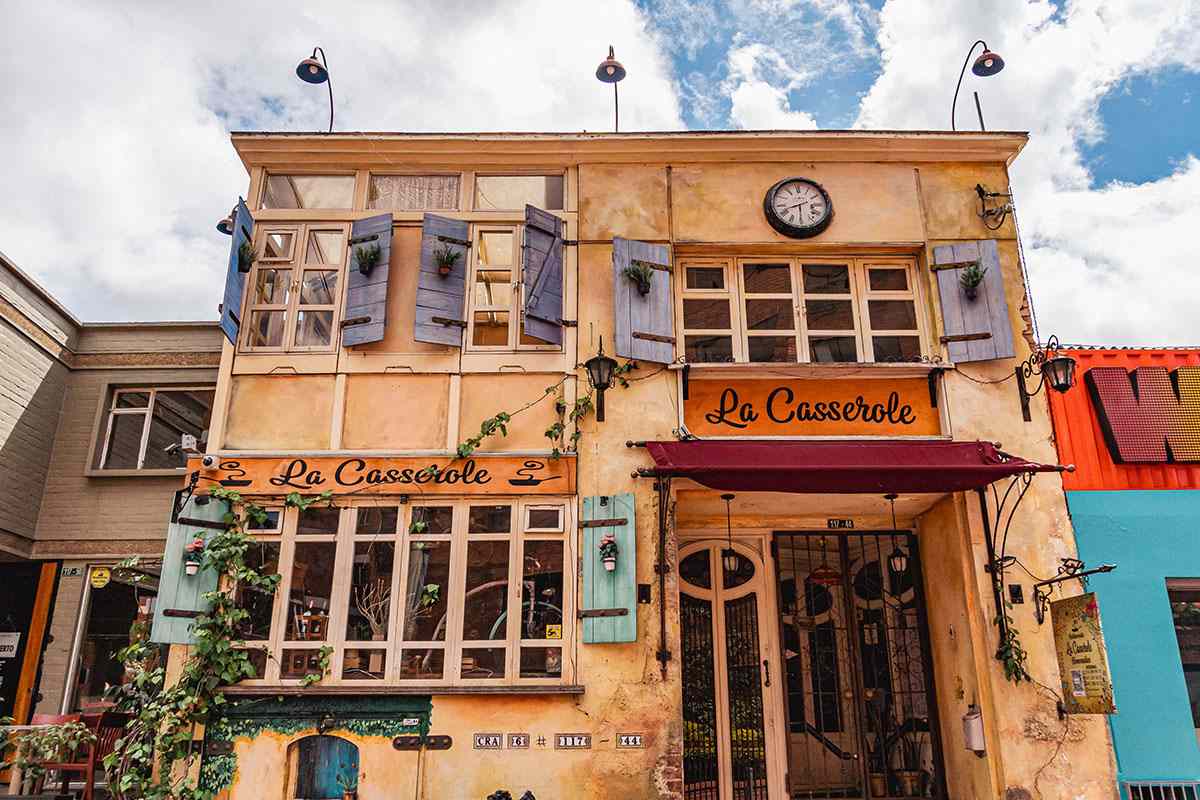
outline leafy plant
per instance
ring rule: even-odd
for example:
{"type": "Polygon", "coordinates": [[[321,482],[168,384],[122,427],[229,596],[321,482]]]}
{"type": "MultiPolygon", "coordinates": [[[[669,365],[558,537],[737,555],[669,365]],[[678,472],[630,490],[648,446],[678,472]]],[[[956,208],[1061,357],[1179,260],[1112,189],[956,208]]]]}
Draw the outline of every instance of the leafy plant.
{"type": "Polygon", "coordinates": [[[338,784],[342,789],[344,793],[356,793],[358,786],[358,775],[356,770],[350,765],[346,764],[342,764],[336,779],[338,784]]]}
{"type": "Polygon", "coordinates": [[[360,247],[355,251],[355,262],[360,272],[365,275],[370,273],[374,267],[378,265],[382,257],[382,247],[378,244],[373,244],[360,247]]]}
{"type": "Polygon", "coordinates": [[[302,513],[310,507],[318,502],[325,501],[332,507],[332,490],[325,490],[318,495],[312,496],[304,496],[297,492],[291,492],[285,496],[285,505],[291,507],[295,507],[302,513]]]}
{"type": "Polygon", "coordinates": [[[81,747],[96,743],[96,735],[81,722],[74,721],[39,727],[10,734],[5,744],[14,749],[14,756],[11,762],[4,762],[0,767],[14,766],[20,769],[25,778],[36,780],[44,776],[47,770],[40,763],[49,762],[74,761],[76,753],[81,747]]]}
{"type": "Polygon", "coordinates": [[[599,544],[599,555],[602,560],[616,559],[619,553],[619,549],[614,537],[612,534],[605,534],[602,538],[599,544]]]}
{"type": "Polygon", "coordinates": [[[462,257],[462,252],[458,250],[453,249],[448,245],[444,245],[434,250],[434,260],[440,274],[444,275],[448,275],[462,257]]]}
{"type": "Polygon", "coordinates": [[[205,543],[203,537],[196,537],[184,547],[184,559],[185,563],[194,563],[198,564],[202,562],[205,543]]]}
{"type": "Polygon", "coordinates": [[[1018,685],[1022,680],[1029,681],[1033,680],[1026,668],[1028,654],[1021,645],[1018,632],[1012,624],[1013,620],[1006,611],[1011,608],[1011,604],[1006,602],[1004,610],[995,617],[994,622],[1000,629],[1001,634],[995,658],[1003,663],[1005,678],[1018,685]]]}
{"type": "Polygon", "coordinates": [[[319,682],[328,674],[331,657],[333,650],[332,646],[322,646],[318,652],[318,671],[305,674],[301,679],[299,685],[303,688],[309,687],[319,682]]]}
{"type": "Polygon", "coordinates": [[[238,270],[241,272],[249,272],[253,266],[257,257],[255,252],[251,243],[247,241],[242,243],[239,247],[238,252],[238,270]]]}
{"type": "Polygon", "coordinates": [[[654,269],[643,261],[634,260],[622,269],[622,275],[636,284],[639,294],[644,296],[650,292],[653,280],[654,269]]]}
{"type": "Polygon", "coordinates": [[[962,270],[959,276],[959,282],[965,293],[969,299],[973,299],[976,295],[978,288],[983,282],[987,272],[987,267],[981,268],[977,262],[970,264],[962,270]]]}

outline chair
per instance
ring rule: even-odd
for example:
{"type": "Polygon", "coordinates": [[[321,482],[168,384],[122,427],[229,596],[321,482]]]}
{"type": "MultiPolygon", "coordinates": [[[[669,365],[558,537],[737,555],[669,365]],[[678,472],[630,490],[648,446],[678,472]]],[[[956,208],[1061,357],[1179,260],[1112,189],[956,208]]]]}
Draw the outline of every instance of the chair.
{"type": "Polygon", "coordinates": [[[48,771],[55,770],[60,772],[62,794],[68,794],[71,774],[78,773],[83,776],[83,800],[93,800],[95,777],[98,769],[103,770],[103,758],[113,751],[116,741],[121,735],[128,720],[128,715],[114,712],[103,712],[92,714],[79,714],[59,715],[35,714],[30,723],[34,725],[54,725],[72,722],[80,722],[96,735],[96,742],[83,745],[74,753],[62,754],[63,761],[37,762],[38,766],[48,771]]]}

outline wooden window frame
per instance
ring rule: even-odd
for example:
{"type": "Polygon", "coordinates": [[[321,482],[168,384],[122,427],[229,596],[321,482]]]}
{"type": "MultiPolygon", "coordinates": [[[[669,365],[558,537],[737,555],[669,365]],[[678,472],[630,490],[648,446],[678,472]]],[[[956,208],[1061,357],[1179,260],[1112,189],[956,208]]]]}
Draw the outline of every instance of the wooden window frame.
{"type": "Polygon", "coordinates": [[[151,423],[158,393],[163,392],[210,391],[214,392],[214,406],[210,413],[209,429],[211,430],[211,416],[215,414],[216,385],[186,384],[177,386],[168,385],[149,387],[110,387],[108,394],[108,400],[103,409],[105,432],[100,445],[99,459],[94,456],[88,462],[97,466],[90,474],[119,474],[135,472],[149,474],[172,474],[184,471],[187,467],[144,467],[151,423]],[[140,415],[144,416],[141,436],[138,453],[138,466],[133,468],[126,467],[110,468],[106,467],[114,417],[140,415]],[[145,393],[149,395],[146,407],[130,408],[116,408],[119,395],[131,393],[145,393]]]}
{"type": "MultiPolygon", "coordinates": [[[[524,241],[525,227],[523,223],[481,223],[470,224],[471,247],[468,251],[469,268],[467,278],[467,327],[465,341],[465,351],[480,353],[515,352],[560,352],[563,346],[554,344],[537,344],[522,342],[525,310],[524,253],[524,241]],[[510,290],[510,305],[506,308],[494,305],[482,306],[476,302],[476,278],[481,266],[479,262],[482,236],[487,233],[503,233],[512,235],[513,247],[510,290]],[[476,313],[508,313],[507,339],[504,345],[480,345],[474,343],[476,313]]],[[[564,252],[564,272],[567,267],[564,252]]]]}
{"type": "MultiPolygon", "coordinates": [[[[686,336],[728,336],[731,341],[731,355],[733,362],[743,362],[745,358],[742,330],[744,326],[742,319],[742,305],[739,301],[740,292],[734,289],[736,278],[735,274],[735,259],[686,259],[681,261],[677,279],[680,290],[675,294],[678,298],[675,317],[678,321],[679,333],[677,351],[680,355],[686,353],[686,336]],[[684,301],[689,299],[704,300],[725,300],[729,305],[730,328],[707,328],[684,330],[684,301]],[[723,289],[687,289],[687,269],[694,268],[723,269],[723,289]]],[[[695,362],[700,363],[723,363],[719,362],[695,362]]]]}
{"type": "MultiPolygon", "coordinates": [[[[516,208],[509,209],[493,208],[480,208],[478,200],[479,193],[478,184],[479,178],[500,178],[561,177],[563,181],[562,209],[542,209],[550,213],[561,215],[567,211],[569,190],[567,169],[538,169],[534,168],[523,170],[519,169],[495,171],[475,171],[471,173],[469,201],[469,206],[472,211],[483,213],[502,213],[523,212],[524,204],[516,208]]],[[[542,202],[529,203],[538,208],[542,208],[542,202]]]]}
{"type": "Polygon", "coordinates": [[[400,498],[377,498],[339,506],[338,531],[330,534],[297,534],[300,512],[294,508],[283,509],[280,529],[269,531],[247,531],[257,540],[279,543],[279,568],[282,578],[276,590],[269,640],[246,640],[245,649],[263,649],[268,653],[265,675],[241,682],[246,685],[299,685],[301,679],[281,677],[284,656],[290,651],[332,647],[329,670],[321,686],[452,687],[556,686],[575,684],[576,591],[577,559],[571,503],[568,498],[484,497],[474,498],[439,498],[402,504],[400,498]],[[503,640],[466,640],[462,638],[468,543],[474,541],[509,541],[507,619],[512,621],[503,640]],[[444,637],[441,641],[404,640],[405,626],[403,602],[409,566],[410,544],[421,540],[451,543],[444,637]],[[346,639],[355,544],[366,541],[384,541],[396,544],[387,640],[363,641],[346,639]],[[335,559],[326,637],[322,641],[286,640],[287,618],[295,552],[297,542],[335,542],[335,559]],[[561,639],[520,639],[520,616],[525,545],[531,541],[551,541],[563,544],[561,639]],[[461,671],[462,649],[472,647],[505,649],[505,675],[501,678],[462,678],[461,671]],[[520,678],[521,647],[560,647],[561,672],[557,678],[520,678]],[[441,679],[400,679],[400,655],[403,650],[443,650],[444,654],[441,679]],[[342,678],[346,650],[380,649],[386,653],[384,679],[342,678]],[[506,533],[467,533],[470,506],[507,505],[512,508],[510,530],[506,533]],[[356,531],[358,509],[385,506],[399,509],[396,532],[360,536],[356,531]],[[451,534],[410,533],[414,509],[419,507],[452,507],[451,534]],[[529,508],[561,507],[562,531],[526,530],[529,508]]]}
{"type": "Polygon", "coordinates": [[[463,171],[378,171],[372,170],[367,172],[366,183],[366,196],[362,210],[384,213],[403,214],[428,211],[434,213],[459,212],[463,206],[463,191],[466,180],[463,171]],[[458,183],[455,202],[452,208],[425,208],[399,209],[383,207],[371,207],[370,194],[371,180],[377,177],[382,178],[441,178],[452,177],[456,179],[458,183]]]}

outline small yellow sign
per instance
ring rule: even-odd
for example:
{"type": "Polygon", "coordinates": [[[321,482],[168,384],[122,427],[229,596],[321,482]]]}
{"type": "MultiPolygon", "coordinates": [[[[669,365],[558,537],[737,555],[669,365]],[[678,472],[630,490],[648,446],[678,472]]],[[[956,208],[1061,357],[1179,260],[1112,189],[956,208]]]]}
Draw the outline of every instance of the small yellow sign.
{"type": "Polygon", "coordinates": [[[546,624],[546,639],[562,639],[562,624],[546,624]]]}
{"type": "Polygon", "coordinates": [[[102,589],[110,583],[111,579],[111,570],[107,567],[94,567],[90,573],[90,584],[93,589],[102,589]]]}
{"type": "Polygon", "coordinates": [[[1065,712],[1075,714],[1116,714],[1112,682],[1095,593],[1089,593],[1056,601],[1049,604],[1060,672],[1065,712]]]}

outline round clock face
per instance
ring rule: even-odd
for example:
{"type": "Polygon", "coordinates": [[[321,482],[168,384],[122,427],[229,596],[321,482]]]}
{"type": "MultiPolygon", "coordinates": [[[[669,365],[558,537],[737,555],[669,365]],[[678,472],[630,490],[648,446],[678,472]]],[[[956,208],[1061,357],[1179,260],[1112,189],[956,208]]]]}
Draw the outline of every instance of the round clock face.
{"type": "Polygon", "coordinates": [[[832,221],[833,209],[829,194],[818,184],[805,178],[789,178],[778,182],[769,189],[764,199],[764,211],[771,226],[781,234],[795,238],[807,238],[823,232],[832,221]]]}

